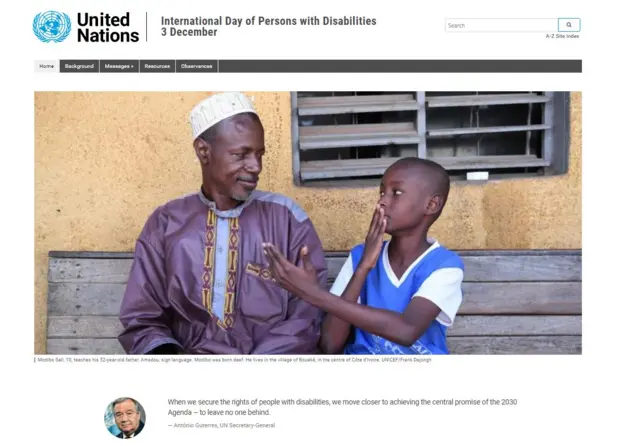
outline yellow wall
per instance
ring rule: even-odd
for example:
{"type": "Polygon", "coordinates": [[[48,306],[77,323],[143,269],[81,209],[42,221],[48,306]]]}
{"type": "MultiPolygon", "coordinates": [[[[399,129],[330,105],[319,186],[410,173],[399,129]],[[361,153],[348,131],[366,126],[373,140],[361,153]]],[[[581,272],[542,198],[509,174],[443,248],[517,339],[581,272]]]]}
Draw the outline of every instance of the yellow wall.
{"type": "MultiPolygon", "coordinates": [[[[130,251],[147,216],[155,207],[175,197],[196,191],[200,184],[200,170],[191,146],[188,114],[193,105],[210,93],[92,93],[39,92],[35,97],[35,353],[44,353],[46,344],[46,310],[48,250],[67,250],[130,251]]],[[[509,180],[477,185],[454,184],[445,213],[432,229],[432,234],[453,249],[581,248],[581,93],[572,93],[570,161],[569,174],[561,177],[509,180]]],[[[308,212],[317,228],[327,250],[346,250],[363,240],[377,195],[376,189],[311,190],[292,186],[290,93],[245,92],[253,96],[266,130],[266,153],[260,188],[285,194],[293,198],[308,212]]]]}

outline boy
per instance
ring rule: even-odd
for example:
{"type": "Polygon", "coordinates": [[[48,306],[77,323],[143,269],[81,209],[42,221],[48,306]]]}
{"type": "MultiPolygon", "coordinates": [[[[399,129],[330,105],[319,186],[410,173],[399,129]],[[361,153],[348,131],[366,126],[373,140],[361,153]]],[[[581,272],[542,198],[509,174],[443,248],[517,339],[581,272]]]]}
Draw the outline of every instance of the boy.
{"type": "Polygon", "coordinates": [[[427,236],[428,230],[440,215],[446,203],[450,186],[448,173],[437,163],[417,158],[403,158],[389,167],[382,178],[379,198],[365,242],[352,249],[330,292],[324,291],[318,283],[304,246],[301,251],[302,269],[288,262],[270,243],[264,246],[276,282],[301,298],[325,311],[327,315],[323,323],[320,346],[325,353],[366,354],[449,354],[446,342],[446,330],[452,323],[462,301],[463,264],[459,256],[427,236]],[[355,329],[355,338],[345,347],[352,325],[355,329]],[[383,240],[385,232],[391,235],[389,243],[383,240]]]}

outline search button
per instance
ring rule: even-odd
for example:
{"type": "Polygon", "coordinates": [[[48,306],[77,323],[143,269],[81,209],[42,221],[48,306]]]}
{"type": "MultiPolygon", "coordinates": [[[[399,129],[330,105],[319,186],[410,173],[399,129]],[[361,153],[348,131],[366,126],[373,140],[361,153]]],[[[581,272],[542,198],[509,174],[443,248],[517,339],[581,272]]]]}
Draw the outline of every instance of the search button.
{"type": "Polygon", "coordinates": [[[558,18],[558,32],[581,32],[581,20],[578,18],[558,18]]]}

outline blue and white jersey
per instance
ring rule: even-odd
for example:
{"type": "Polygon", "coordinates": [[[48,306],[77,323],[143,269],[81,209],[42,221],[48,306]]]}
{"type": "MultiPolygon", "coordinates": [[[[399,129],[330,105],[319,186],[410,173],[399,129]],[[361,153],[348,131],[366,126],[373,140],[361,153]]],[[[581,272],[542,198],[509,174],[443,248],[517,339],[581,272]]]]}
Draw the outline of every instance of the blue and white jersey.
{"type": "MultiPolygon", "coordinates": [[[[428,239],[432,244],[404,273],[401,278],[397,278],[390,265],[388,255],[389,242],[384,242],[375,268],[368,274],[358,301],[362,305],[403,313],[413,298],[424,298],[430,300],[440,308],[440,313],[429,327],[411,347],[404,346],[356,328],[354,341],[345,348],[344,354],[407,354],[411,355],[422,354],[449,354],[446,342],[446,329],[451,326],[462,301],[462,286],[464,267],[462,260],[458,255],[442,246],[435,239],[428,239]]],[[[331,289],[332,294],[341,296],[350,281],[364,251],[364,244],[360,244],[352,249],[336,280],[331,289]]]]}

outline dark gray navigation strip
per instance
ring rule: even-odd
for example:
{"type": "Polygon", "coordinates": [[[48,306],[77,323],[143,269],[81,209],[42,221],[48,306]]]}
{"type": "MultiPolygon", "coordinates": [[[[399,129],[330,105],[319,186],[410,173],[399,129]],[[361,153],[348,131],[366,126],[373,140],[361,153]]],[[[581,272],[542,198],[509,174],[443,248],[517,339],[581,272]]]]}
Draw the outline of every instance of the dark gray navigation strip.
{"type": "Polygon", "coordinates": [[[120,72],[165,73],[181,72],[186,73],[309,73],[582,73],[582,60],[551,59],[539,60],[524,60],[138,60],[60,60],[60,72],[120,72]]]}

